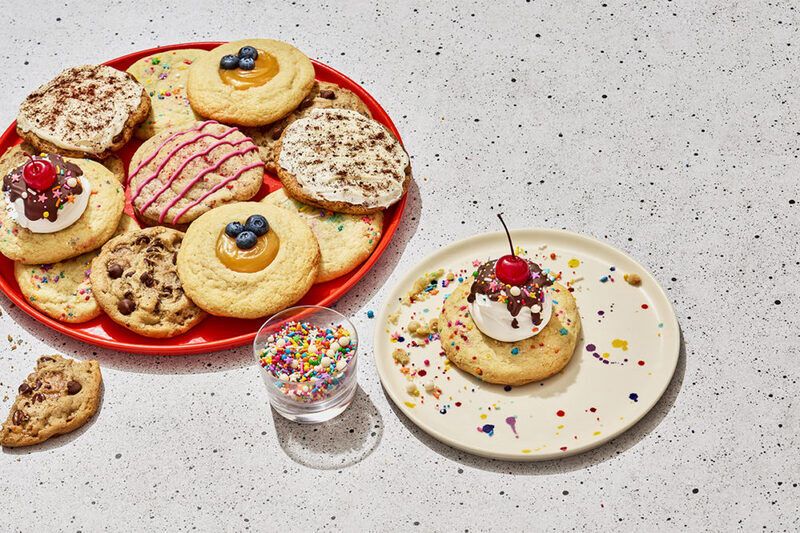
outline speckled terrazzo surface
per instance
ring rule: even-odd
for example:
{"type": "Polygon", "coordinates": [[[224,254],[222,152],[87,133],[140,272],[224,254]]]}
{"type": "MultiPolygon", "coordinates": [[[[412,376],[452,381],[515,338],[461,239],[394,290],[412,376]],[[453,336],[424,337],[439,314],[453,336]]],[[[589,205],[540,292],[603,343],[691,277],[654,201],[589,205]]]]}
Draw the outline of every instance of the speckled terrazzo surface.
{"type": "Polygon", "coordinates": [[[324,426],[300,427],[274,417],[266,403],[266,392],[247,349],[183,358],[151,358],[97,350],[49,332],[0,297],[0,404],[4,417],[16,388],[40,354],[55,351],[101,361],[106,391],[100,414],[85,428],[37,447],[0,453],[0,490],[4,529],[27,531],[37,524],[53,531],[208,530],[522,530],[797,530],[800,526],[800,463],[797,394],[800,198],[797,182],[800,15],[792,3],[590,2],[565,8],[558,2],[520,1],[493,8],[450,2],[343,7],[300,2],[269,8],[262,2],[185,2],[181,8],[144,0],[126,6],[116,1],[100,14],[87,3],[38,2],[34,12],[18,2],[0,12],[0,117],[8,124],[24,95],[68,65],[96,62],[159,44],[261,36],[285,39],[364,84],[393,117],[413,158],[417,183],[411,190],[406,219],[379,265],[336,308],[354,317],[367,355],[374,323],[365,313],[379,307],[395,276],[443,243],[496,228],[494,213],[502,209],[513,227],[540,226],[563,228],[595,236],[631,254],[651,270],[669,293],[679,317],[685,345],[672,385],[656,408],[627,434],[586,455],[540,464],[497,463],[454,451],[427,437],[395,411],[382,390],[370,355],[363,356],[357,399],[347,414],[324,426]]]}

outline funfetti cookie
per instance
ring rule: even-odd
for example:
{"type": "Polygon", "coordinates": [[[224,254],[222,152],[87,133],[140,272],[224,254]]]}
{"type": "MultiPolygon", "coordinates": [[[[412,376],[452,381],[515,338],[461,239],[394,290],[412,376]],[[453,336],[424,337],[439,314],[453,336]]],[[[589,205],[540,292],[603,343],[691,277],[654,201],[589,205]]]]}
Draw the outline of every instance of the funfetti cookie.
{"type": "Polygon", "coordinates": [[[327,82],[316,82],[308,96],[303,100],[297,108],[281,120],[263,127],[242,129],[244,133],[251,137],[259,147],[259,152],[267,170],[275,172],[276,147],[283,130],[294,121],[307,115],[312,109],[321,108],[329,108],[350,109],[358,112],[366,117],[372,117],[369,109],[363,101],[354,93],[333,83],[327,82]]]}
{"type": "Polygon", "coordinates": [[[277,149],[276,163],[278,176],[290,195],[303,202],[332,211],[355,214],[368,214],[387,208],[399,200],[405,192],[411,180],[411,170],[409,158],[399,141],[381,124],[352,110],[338,109],[313,109],[304,117],[294,121],[283,131],[277,149]]]}
{"type": "Polygon", "coordinates": [[[198,114],[224,123],[245,126],[260,126],[272,123],[282,118],[297,107],[309,93],[314,82],[314,68],[310,60],[299,50],[290,44],[270,39],[249,39],[221,45],[195,61],[190,69],[187,84],[187,93],[191,105],[198,114]]]}
{"type": "Polygon", "coordinates": [[[381,211],[367,215],[352,215],[333,212],[304,204],[288,196],[284,189],[278,189],[264,198],[262,202],[296,212],[309,224],[319,244],[321,258],[319,271],[316,282],[321,283],[345,275],[363,262],[370,255],[377,245],[381,237],[384,217],[381,211]]]}
{"type": "MultiPolygon", "coordinates": [[[[25,265],[16,261],[14,268],[14,274],[21,292],[32,306],[54,319],[69,323],[82,323],[99,316],[102,312],[92,293],[90,277],[92,260],[100,253],[98,249],[58,263],[41,265],[25,265]]],[[[114,236],[139,229],[138,225],[134,219],[123,214],[114,236]]]]}
{"type": "Polygon", "coordinates": [[[176,260],[183,238],[183,233],[164,227],[151,227],[123,234],[107,242],[92,263],[90,279],[94,296],[100,306],[113,321],[143,336],[158,338],[172,337],[189,330],[207,315],[188,298],[176,271],[176,260]]]}
{"type": "Polygon", "coordinates": [[[188,127],[202,118],[194,112],[189,103],[186,93],[186,82],[189,69],[193,62],[209,52],[199,49],[181,49],[161,52],[138,60],[127,69],[144,87],[151,100],[151,110],[145,121],[140,124],[135,133],[138,138],[145,140],[167,129],[188,127]]]}
{"type": "Polygon", "coordinates": [[[21,104],[17,119],[17,133],[39,151],[56,153],[73,157],[88,157],[102,159],[123,146],[131,137],[135,127],[146,118],[150,109],[150,99],[140,84],[129,74],[104,65],[84,65],[64,70],[54,79],[35,90],[21,104]]]}
{"type": "Polygon", "coordinates": [[[132,204],[141,219],[152,225],[166,225],[182,228],[207,211],[221,204],[251,199],[259,190],[263,181],[263,163],[260,159],[255,144],[235,127],[225,126],[212,120],[194,124],[190,127],[167,130],[151,138],[140,147],[131,159],[128,188],[132,204]]]}
{"type": "Polygon", "coordinates": [[[0,169],[2,184],[0,195],[0,253],[13,260],[28,264],[52,263],[68,259],[97,248],[111,237],[118,225],[124,206],[124,194],[121,185],[110,171],[98,162],[86,159],[72,159],[53,154],[38,155],[17,164],[22,154],[21,150],[3,159],[5,163],[0,169]]]}
{"type": "Polygon", "coordinates": [[[0,445],[7,447],[17,447],[33,445],[43,442],[54,436],[71,432],[82,426],[97,412],[100,402],[102,378],[98,362],[93,360],[80,362],[57,355],[40,356],[35,370],[18,386],[18,395],[12,406],[7,419],[0,430],[0,445]]]}
{"type": "Polygon", "coordinates": [[[241,318],[254,318],[266,316],[292,305],[305,295],[317,278],[320,259],[319,246],[308,224],[295,212],[259,202],[244,202],[221,206],[206,213],[192,223],[188,230],[177,259],[178,272],[187,294],[199,306],[214,315],[241,318]]]}

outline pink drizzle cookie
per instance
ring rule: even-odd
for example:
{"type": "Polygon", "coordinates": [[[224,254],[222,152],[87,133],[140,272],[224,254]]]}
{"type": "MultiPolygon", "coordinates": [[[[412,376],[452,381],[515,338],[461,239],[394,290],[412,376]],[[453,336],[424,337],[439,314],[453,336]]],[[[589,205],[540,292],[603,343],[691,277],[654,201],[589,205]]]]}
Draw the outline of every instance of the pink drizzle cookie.
{"type": "Polygon", "coordinates": [[[194,124],[190,129],[172,129],[164,131],[145,142],[134,155],[131,161],[128,187],[132,205],[142,219],[150,224],[183,227],[214,207],[228,203],[248,200],[258,192],[263,180],[263,162],[259,159],[257,146],[236,128],[223,125],[212,120],[194,124]]]}

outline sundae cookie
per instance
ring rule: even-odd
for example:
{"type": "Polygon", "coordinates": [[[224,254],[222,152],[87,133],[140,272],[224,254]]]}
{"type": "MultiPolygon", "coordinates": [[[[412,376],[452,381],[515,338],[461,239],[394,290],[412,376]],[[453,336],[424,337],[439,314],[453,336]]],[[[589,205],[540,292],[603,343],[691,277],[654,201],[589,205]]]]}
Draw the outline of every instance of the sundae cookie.
{"type": "Polygon", "coordinates": [[[131,137],[135,127],[147,117],[150,109],[150,100],[142,86],[126,73],[104,65],[86,65],[67,69],[29,95],[21,105],[17,119],[17,133],[39,151],[52,152],[73,157],[88,157],[103,159],[123,146],[131,137]]]}
{"type": "Polygon", "coordinates": [[[224,123],[246,126],[260,126],[272,123],[282,118],[297,107],[309,93],[314,82],[314,68],[310,60],[300,51],[292,45],[271,39],[249,39],[222,45],[196,60],[190,68],[187,83],[187,94],[192,107],[202,116],[214,119],[224,123]]]}
{"type": "Polygon", "coordinates": [[[277,142],[285,128],[294,121],[307,115],[312,109],[321,108],[329,108],[350,109],[358,112],[366,117],[371,117],[371,113],[366,105],[356,94],[333,83],[325,82],[319,82],[314,84],[310,93],[300,104],[297,108],[282,119],[274,123],[258,128],[248,128],[243,131],[251,137],[259,148],[259,153],[268,171],[276,172],[275,162],[277,142]]]}
{"type": "Polygon", "coordinates": [[[129,184],[131,203],[141,219],[152,225],[166,225],[182,228],[207,211],[221,204],[251,199],[259,190],[263,181],[263,163],[258,156],[257,148],[250,139],[234,128],[210,120],[185,129],[167,130],[146,141],[133,156],[130,167],[129,184]]]}
{"type": "Polygon", "coordinates": [[[93,260],[90,278],[93,293],[98,303],[111,319],[134,332],[148,337],[163,338],[176,336],[190,329],[206,316],[186,295],[176,271],[176,258],[183,239],[183,233],[164,227],[154,227],[139,230],[116,237],[105,244],[98,257],[93,260]]]}
{"type": "Polygon", "coordinates": [[[355,214],[368,214],[384,209],[398,201],[405,192],[411,180],[411,170],[409,158],[399,141],[381,124],[352,110],[336,109],[313,109],[306,116],[291,123],[284,131],[278,143],[276,165],[279,178],[290,195],[305,203],[333,211],[355,214]]]}
{"type": "MultiPolygon", "coordinates": [[[[11,259],[27,264],[53,263],[74,257],[101,246],[116,231],[124,206],[124,195],[121,185],[109,170],[99,163],[86,159],[64,158],[55,154],[44,154],[28,158],[22,165],[0,168],[3,189],[0,195],[0,252],[11,259]]],[[[6,161],[13,161],[17,156],[12,154],[6,161]]]]}
{"type": "MultiPolygon", "coordinates": [[[[70,323],[82,323],[99,316],[102,312],[92,293],[90,280],[91,264],[94,258],[99,254],[99,249],[83,254],[77,257],[53,264],[37,265],[25,265],[16,261],[14,268],[14,274],[21,292],[34,308],[59,321],[70,323]]],[[[139,229],[137,223],[129,216],[123,215],[114,236],[139,229]]]]}
{"type": "Polygon", "coordinates": [[[145,140],[165,130],[175,128],[188,128],[195,122],[202,119],[193,111],[186,96],[186,81],[189,69],[193,62],[209,52],[199,49],[181,49],[162,52],[140,59],[126,70],[143,85],[151,101],[151,110],[145,121],[136,129],[135,134],[138,138],[145,140]]]}
{"type": "Polygon", "coordinates": [[[319,244],[321,260],[316,283],[324,282],[341,276],[351,271],[365,260],[375,248],[382,234],[383,220],[383,212],[378,212],[368,215],[352,215],[333,212],[304,204],[287,196],[285,189],[278,189],[266,197],[262,202],[299,213],[310,226],[319,244]]]}
{"type": "Polygon", "coordinates": [[[28,376],[18,388],[18,395],[0,432],[0,445],[7,447],[19,447],[37,444],[57,435],[68,433],[82,426],[97,412],[100,402],[102,378],[98,362],[93,360],[81,362],[56,355],[43,356],[38,359],[35,371],[28,376]]]}
{"type": "Polygon", "coordinates": [[[517,386],[547,378],[561,371],[572,357],[580,331],[580,319],[574,296],[563,286],[556,283],[546,289],[552,302],[552,315],[547,323],[535,336],[514,342],[505,342],[497,340],[484,333],[478,328],[471,312],[468,300],[473,282],[468,280],[457,287],[445,301],[439,320],[439,333],[442,346],[448,359],[460,369],[490,383],[517,386]]]}
{"type": "Polygon", "coordinates": [[[309,289],[317,278],[320,259],[319,247],[308,224],[295,212],[256,202],[244,202],[221,206],[201,216],[189,228],[177,258],[177,270],[187,294],[202,308],[214,315],[241,318],[256,318],[274,313],[297,302],[309,289]]]}

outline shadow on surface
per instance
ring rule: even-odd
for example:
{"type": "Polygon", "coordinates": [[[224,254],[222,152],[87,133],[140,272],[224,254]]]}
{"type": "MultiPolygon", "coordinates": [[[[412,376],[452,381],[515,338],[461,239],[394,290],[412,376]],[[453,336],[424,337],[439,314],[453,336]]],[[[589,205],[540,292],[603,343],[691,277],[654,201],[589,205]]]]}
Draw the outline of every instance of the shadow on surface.
{"type": "Polygon", "coordinates": [[[681,330],[679,355],[674,374],[667,388],[659,400],[645,416],[621,435],[592,450],[577,455],[535,462],[518,462],[484,458],[452,448],[438,441],[416,426],[393,402],[384,388],[384,396],[397,417],[414,436],[433,451],[451,460],[472,468],[499,473],[509,473],[527,475],[548,475],[584,469],[611,459],[623,453],[637,444],[657,427],[670,411],[678,396],[684,379],[686,367],[686,352],[684,338],[681,330]]]}
{"type": "Polygon", "coordinates": [[[273,423],[280,446],[293,461],[310,468],[322,470],[330,470],[348,467],[358,463],[371,454],[380,443],[383,433],[383,421],[376,407],[367,394],[358,385],[352,404],[339,416],[329,421],[319,424],[308,425],[295,423],[284,418],[273,410],[273,423]]]}

